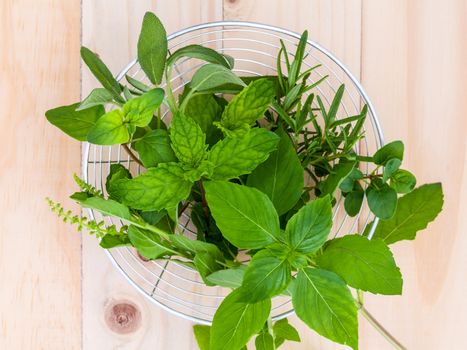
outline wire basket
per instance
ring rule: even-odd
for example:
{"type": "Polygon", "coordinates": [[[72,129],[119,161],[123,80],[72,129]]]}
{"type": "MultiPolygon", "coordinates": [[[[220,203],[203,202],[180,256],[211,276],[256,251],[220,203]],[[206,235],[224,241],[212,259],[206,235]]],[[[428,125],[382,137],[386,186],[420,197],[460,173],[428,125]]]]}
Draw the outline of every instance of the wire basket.
{"type": "MultiPolygon", "coordinates": [[[[115,266],[135,288],[143,294],[147,299],[172,313],[200,324],[210,324],[217,308],[230,290],[225,288],[205,286],[197,271],[173,261],[146,261],[131,247],[121,247],[106,251],[115,266]]],[[[191,44],[198,44],[212,48],[235,58],[235,72],[241,76],[276,75],[276,57],[280,47],[280,38],[284,41],[288,52],[294,52],[300,38],[299,34],[280,28],[256,23],[223,21],[203,24],[187,28],[168,36],[169,49],[172,53],[179,48],[191,44]]],[[[383,144],[383,136],[373,107],[361,85],[343,64],[329,52],[309,39],[303,64],[303,70],[321,64],[319,68],[314,70],[309,80],[316,81],[327,75],[327,79],[316,88],[327,108],[339,85],[343,83],[347,86],[338,114],[339,119],[358,114],[364,104],[368,104],[368,113],[365,125],[366,138],[357,145],[355,151],[361,155],[370,155],[383,144]]],[[[142,170],[125,152],[120,145],[112,146],[101,146],[86,144],[83,156],[83,174],[86,181],[105,192],[105,180],[112,163],[123,163],[133,174],[137,174],[142,170]]],[[[356,232],[363,228],[373,217],[365,203],[356,217],[347,216],[343,207],[343,198],[338,198],[333,210],[333,227],[330,238],[356,232]]],[[[196,59],[179,60],[175,67],[171,85],[175,93],[180,93],[195,71],[204,63],[196,59]]],[[[275,321],[294,313],[290,298],[281,296],[273,299],[272,316],[275,321]]],[[[121,80],[127,74],[144,82],[148,82],[135,59],[118,75],[117,80],[121,80]]],[[[181,228],[185,235],[195,238],[196,230],[190,219],[189,211],[185,211],[180,219],[181,228]]],[[[104,220],[109,224],[120,224],[117,220],[107,217],[103,217],[97,212],[90,210],[90,216],[97,220],[104,220]]],[[[169,121],[170,117],[166,108],[163,112],[164,120],[169,121]]],[[[362,168],[363,173],[368,172],[368,168],[362,168]]]]}

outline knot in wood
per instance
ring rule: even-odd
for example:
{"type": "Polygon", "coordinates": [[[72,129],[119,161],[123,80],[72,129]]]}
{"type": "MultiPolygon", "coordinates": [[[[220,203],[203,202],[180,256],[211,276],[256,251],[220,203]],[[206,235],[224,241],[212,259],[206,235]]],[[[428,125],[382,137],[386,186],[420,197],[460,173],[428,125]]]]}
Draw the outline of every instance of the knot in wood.
{"type": "Polygon", "coordinates": [[[107,307],[105,311],[105,320],[108,327],[114,332],[120,334],[127,334],[132,333],[136,331],[140,328],[142,316],[138,306],[133,303],[127,301],[123,302],[118,300],[117,302],[113,302],[109,305],[107,307]]]}

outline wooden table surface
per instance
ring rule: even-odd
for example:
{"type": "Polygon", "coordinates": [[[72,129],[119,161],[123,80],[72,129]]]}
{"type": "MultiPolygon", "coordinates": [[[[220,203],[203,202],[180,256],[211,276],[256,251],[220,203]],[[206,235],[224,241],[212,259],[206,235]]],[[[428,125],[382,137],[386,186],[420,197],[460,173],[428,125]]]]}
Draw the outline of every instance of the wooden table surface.
{"type": "MultiPolygon", "coordinates": [[[[409,350],[467,349],[467,167],[467,2],[463,0],[311,0],[305,1],[253,0],[159,0],[1,0],[0,5],[0,128],[4,140],[0,160],[0,277],[0,349],[16,350],[33,349],[100,349],[196,349],[190,323],[170,315],[147,302],[115,271],[93,237],[82,236],[56,219],[49,211],[44,199],[47,195],[77,209],[66,197],[73,189],[72,173],[80,171],[80,145],[46,123],[43,111],[54,106],[72,103],[97,84],[81,67],[78,51],[81,43],[98,52],[114,73],[119,71],[135,54],[137,36],[144,11],[152,10],[163,20],[169,32],[202,22],[217,20],[249,20],[282,26],[296,31],[309,30],[311,38],[336,54],[361,81],[378,111],[387,140],[402,139],[407,147],[406,166],[418,175],[420,182],[442,181],[445,193],[445,209],[439,219],[415,241],[396,245],[395,255],[405,277],[403,297],[366,296],[368,308],[409,350]],[[122,326],[108,321],[116,318],[114,312],[119,313],[122,326]]],[[[360,335],[361,350],[390,349],[383,339],[362,319],[360,335]]],[[[343,349],[307,331],[301,344],[289,344],[283,349],[343,349]]]]}

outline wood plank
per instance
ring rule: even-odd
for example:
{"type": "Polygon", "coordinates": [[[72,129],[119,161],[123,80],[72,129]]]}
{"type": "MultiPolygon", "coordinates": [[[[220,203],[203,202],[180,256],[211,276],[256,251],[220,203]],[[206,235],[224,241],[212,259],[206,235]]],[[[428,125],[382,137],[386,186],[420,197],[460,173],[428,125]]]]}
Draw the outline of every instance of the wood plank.
{"type": "Polygon", "coordinates": [[[0,159],[1,168],[0,185],[2,192],[0,228],[0,273],[3,282],[0,291],[0,349],[81,349],[80,236],[74,229],[63,223],[50,213],[45,200],[46,196],[70,205],[66,199],[73,185],[72,172],[79,172],[80,145],[46,122],[44,115],[45,110],[60,105],[74,103],[79,97],[79,68],[80,2],[75,0],[65,2],[56,0],[32,1],[5,0],[0,3],[2,18],[0,25],[0,102],[2,109],[0,124],[2,130],[4,150],[0,159]]]}

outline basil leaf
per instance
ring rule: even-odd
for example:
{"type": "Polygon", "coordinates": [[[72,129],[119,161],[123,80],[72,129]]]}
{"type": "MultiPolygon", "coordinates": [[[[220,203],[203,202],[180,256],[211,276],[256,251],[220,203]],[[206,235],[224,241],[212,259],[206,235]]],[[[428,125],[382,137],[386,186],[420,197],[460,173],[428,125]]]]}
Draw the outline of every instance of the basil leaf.
{"type": "Polygon", "coordinates": [[[137,151],[142,162],[146,168],[157,166],[160,163],[175,162],[177,159],[172,149],[169,136],[166,130],[160,129],[156,129],[147,133],[139,140],[134,143],[135,150],[137,151]]]}
{"type": "Polygon", "coordinates": [[[106,89],[104,88],[97,88],[92,90],[90,94],[82,101],[76,109],[76,111],[80,111],[86,109],[99,105],[103,105],[112,101],[113,99],[113,94],[106,89]]]}
{"type": "Polygon", "coordinates": [[[138,176],[132,179],[124,179],[116,181],[112,187],[112,193],[125,204],[132,208],[146,211],[157,210],[172,208],[180,202],[188,197],[193,183],[186,181],[183,177],[183,170],[177,163],[162,163],[156,168],[150,168],[147,173],[138,176]]]}
{"type": "Polygon", "coordinates": [[[223,128],[232,131],[243,128],[246,126],[252,126],[256,121],[262,117],[270,105],[276,93],[274,85],[271,80],[267,78],[263,78],[252,82],[230,101],[224,110],[221,119],[221,124],[223,128]]]}
{"type": "Polygon", "coordinates": [[[228,295],[221,304],[214,315],[211,331],[211,337],[210,350],[237,350],[243,347],[253,335],[259,332],[268,318],[271,307],[271,300],[265,300],[254,304],[245,302],[241,300],[242,292],[239,288],[228,295]]]}
{"type": "Polygon", "coordinates": [[[409,193],[415,188],[416,184],[416,179],[414,175],[407,170],[399,169],[391,176],[390,182],[390,186],[399,193],[409,193]]]}
{"type": "Polygon", "coordinates": [[[222,233],[226,239],[239,248],[252,249],[261,248],[278,240],[280,232],[279,223],[279,219],[272,203],[266,195],[255,189],[227,182],[215,182],[211,181],[205,183],[206,198],[213,217],[222,233]]]}
{"type": "Polygon", "coordinates": [[[183,57],[195,58],[203,60],[210,63],[217,64],[221,65],[229,69],[233,68],[229,61],[225,56],[210,48],[198,45],[193,44],[181,48],[176,51],[171,55],[169,57],[167,61],[167,66],[171,66],[179,59],[183,57]]]}
{"type": "Polygon", "coordinates": [[[122,111],[118,108],[107,113],[100,117],[93,127],[89,131],[87,138],[88,142],[99,145],[110,145],[126,143],[130,140],[130,135],[128,129],[123,120],[124,116],[122,111]]]}
{"type": "Polygon", "coordinates": [[[396,158],[393,158],[388,161],[387,162],[384,168],[383,177],[383,182],[386,182],[399,168],[401,164],[401,160],[396,158]]]}
{"type": "Polygon", "coordinates": [[[294,147],[287,133],[280,128],[277,132],[280,138],[277,150],[273,151],[265,162],[261,163],[249,176],[247,181],[247,185],[259,189],[269,197],[273,203],[279,215],[286,213],[297,203],[302,193],[304,185],[304,172],[294,147]]]}
{"type": "Polygon", "coordinates": [[[276,348],[278,347],[286,340],[297,342],[301,341],[298,331],[289,323],[287,317],[274,323],[273,327],[273,331],[275,339],[276,339],[275,344],[276,348]]]}
{"type": "Polygon", "coordinates": [[[333,196],[337,189],[346,178],[353,170],[356,163],[348,161],[344,161],[339,163],[333,167],[332,172],[328,175],[326,179],[318,184],[318,188],[320,191],[320,196],[324,196],[328,194],[333,196]]]}
{"type": "Polygon", "coordinates": [[[360,235],[348,235],[343,237],[334,239],[327,243],[323,254],[317,258],[317,264],[322,268],[337,274],[345,280],[347,284],[355,288],[377,294],[394,295],[400,295],[402,292],[402,277],[399,268],[397,267],[392,254],[388,247],[382,240],[376,239],[369,240],[365,237],[360,235]]]}
{"type": "Polygon", "coordinates": [[[191,97],[188,102],[185,108],[185,115],[191,118],[197,122],[201,129],[206,135],[206,139],[207,143],[212,145],[220,139],[221,133],[219,129],[213,125],[213,122],[219,119],[222,110],[215,98],[214,95],[208,94],[199,94],[191,97]]]}
{"type": "Polygon", "coordinates": [[[242,80],[229,69],[221,65],[215,64],[206,64],[199,68],[194,74],[190,83],[190,87],[193,91],[197,91],[201,92],[205,90],[216,88],[224,84],[232,84],[236,85],[245,86],[242,80]]]}
{"type": "Polygon", "coordinates": [[[197,240],[194,240],[184,236],[180,235],[171,235],[170,238],[173,245],[178,249],[190,254],[194,255],[202,253],[208,253],[215,257],[217,260],[222,261],[224,260],[222,254],[217,246],[213,244],[197,240]]]}
{"type": "Polygon", "coordinates": [[[287,242],[293,250],[307,254],[312,253],[319,249],[325,242],[330,232],[332,225],[332,209],[329,195],[325,197],[313,200],[300,209],[288,222],[285,231],[285,237],[287,242]]]}
{"type": "Polygon", "coordinates": [[[107,67],[97,55],[87,48],[83,46],[80,51],[83,60],[93,74],[102,85],[106,89],[111,93],[117,101],[122,101],[121,95],[122,89],[120,85],[107,67]]]}
{"type": "Polygon", "coordinates": [[[210,350],[210,335],[211,327],[203,325],[194,325],[193,327],[193,331],[198,345],[200,349],[201,350],[210,350]]]}
{"type": "Polygon", "coordinates": [[[311,268],[305,268],[299,272],[292,291],[292,300],[297,316],[311,328],[321,335],[338,343],[348,345],[354,349],[358,349],[358,321],[356,304],[350,291],[343,280],[338,276],[332,272],[324,270],[311,268]]]}
{"type": "Polygon", "coordinates": [[[171,248],[167,243],[162,242],[160,236],[150,231],[137,227],[131,224],[128,230],[128,236],[132,244],[138,251],[142,256],[146,258],[151,260],[158,259],[166,255],[170,255],[174,252],[171,248]]]}
{"type": "Polygon", "coordinates": [[[151,121],[153,117],[154,112],[159,108],[163,101],[164,97],[164,90],[160,88],[156,88],[144,93],[144,94],[139,97],[134,98],[124,104],[123,109],[123,113],[125,117],[125,121],[132,125],[139,127],[144,127],[148,125],[151,121]]]}
{"type": "Polygon", "coordinates": [[[118,201],[119,199],[113,196],[113,192],[112,187],[114,182],[120,179],[130,179],[133,177],[132,176],[128,169],[121,164],[111,164],[109,174],[106,179],[106,188],[108,195],[109,193],[109,198],[114,199],[118,201]]]}
{"type": "Polygon", "coordinates": [[[89,132],[98,120],[105,112],[104,108],[101,106],[95,106],[84,110],[78,111],[76,109],[79,105],[78,103],[70,105],[58,107],[53,109],[48,110],[45,114],[48,121],[52,124],[57,127],[68,135],[80,141],[86,141],[89,132]]]}
{"type": "MultiPolygon", "coordinates": [[[[380,221],[378,224],[374,233],[373,239],[382,239],[388,244],[394,243],[403,240],[414,240],[417,232],[426,228],[429,223],[434,220],[441,211],[443,206],[443,193],[441,183],[434,183],[421,186],[400,198],[395,215],[389,220],[380,221]]],[[[368,223],[365,233],[367,234],[373,223],[368,223]]]]}
{"type": "Polygon", "coordinates": [[[126,221],[130,222],[135,221],[131,214],[128,207],[111,199],[107,200],[101,197],[88,197],[87,193],[86,196],[81,196],[84,192],[79,192],[74,194],[70,197],[78,202],[82,207],[97,210],[105,216],[112,216],[120,218],[126,221]]]}
{"type": "Polygon", "coordinates": [[[105,234],[101,239],[99,243],[100,246],[105,249],[110,249],[116,247],[131,245],[129,244],[131,243],[127,234],[121,234],[117,235],[109,234],[105,234]]]}
{"type": "MultiPolygon", "coordinates": [[[[200,274],[203,280],[207,286],[214,286],[206,277],[211,274],[218,270],[222,269],[222,265],[219,264],[219,262],[214,255],[206,252],[200,252],[195,255],[193,262],[197,270],[200,274]]],[[[220,260],[223,261],[224,259],[220,260]]]]}
{"type": "Polygon", "coordinates": [[[376,152],[373,157],[375,164],[381,165],[385,165],[389,160],[394,158],[402,161],[404,152],[404,144],[400,141],[394,141],[385,145],[376,152]]]}
{"type": "Polygon", "coordinates": [[[167,54],[167,34],[160,20],[151,12],[147,12],[144,16],[142,26],[137,45],[137,49],[138,61],[142,69],[153,84],[160,84],[164,70],[167,54]]]}
{"type": "Polygon", "coordinates": [[[356,190],[347,194],[344,201],[344,206],[345,210],[349,216],[353,217],[357,215],[360,211],[363,202],[364,196],[364,191],[362,190],[356,190]]]}
{"type": "Polygon", "coordinates": [[[269,155],[277,146],[279,139],[277,135],[263,128],[253,128],[242,137],[229,137],[216,143],[208,154],[208,159],[214,166],[212,177],[215,180],[228,180],[249,173],[268,158],[269,155]]]}
{"type": "Polygon", "coordinates": [[[172,148],[177,158],[183,163],[195,167],[199,164],[206,154],[206,147],[205,140],[206,136],[203,132],[198,124],[194,120],[179,113],[172,119],[170,130],[170,138],[172,148]]]}
{"type": "Polygon", "coordinates": [[[242,284],[245,272],[245,269],[242,264],[239,268],[233,268],[222,270],[217,271],[211,274],[206,277],[207,281],[208,281],[214,285],[230,288],[239,288],[242,284]]]}
{"type": "Polygon", "coordinates": [[[255,344],[256,350],[275,350],[274,339],[269,333],[265,333],[263,332],[258,335],[255,340],[255,344]]]}
{"type": "Polygon", "coordinates": [[[382,182],[381,179],[374,179],[369,186],[366,191],[367,199],[370,210],[378,217],[384,220],[390,219],[394,214],[396,210],[397,206],[397,200],[398,200],[396,191],[388,185],[382,182]]]}
{"type": "Polygon", "coordinates": [[[245,300],[252,303],[267,299],[279,294],[286,289],[292,279],[291,272],[291,266],[287,260],[287,256],[276,256],[270,249],[264,249],[255,254],[246,269],[243,281],[242,288],[245,292],[245,300]]]}

